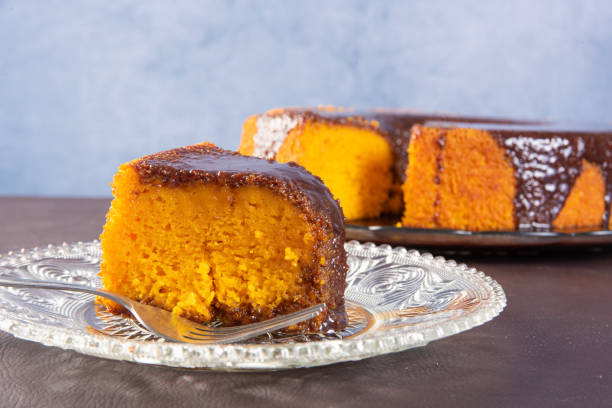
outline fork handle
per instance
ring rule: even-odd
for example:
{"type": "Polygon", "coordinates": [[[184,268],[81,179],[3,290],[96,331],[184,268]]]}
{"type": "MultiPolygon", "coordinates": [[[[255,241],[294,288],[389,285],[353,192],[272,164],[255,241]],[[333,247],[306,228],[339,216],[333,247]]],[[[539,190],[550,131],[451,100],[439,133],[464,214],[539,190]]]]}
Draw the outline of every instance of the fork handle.
{"type": "Polygon", "coordinates": [[[13,278],[4,276],[0,276],[0,286],[18,287],[27,288],[61,290],[65,290],[79,292],[83,292],[92,294],[107,298],[118,303],[129,310],[133,309],[132,308],[129,300],[121,295],[103,290],[81,285],[59,282],[55,282],[39,280],[30,280],[17,278],[13,278]]]}

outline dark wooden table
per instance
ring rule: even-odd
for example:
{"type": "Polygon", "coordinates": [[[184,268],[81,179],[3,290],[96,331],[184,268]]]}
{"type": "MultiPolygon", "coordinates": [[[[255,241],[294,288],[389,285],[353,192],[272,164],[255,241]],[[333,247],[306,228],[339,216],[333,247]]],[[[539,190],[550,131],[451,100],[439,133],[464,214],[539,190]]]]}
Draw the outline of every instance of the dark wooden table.
{"type": "MultiPolygon", "coordinates": [[[[100,359],[16,339],[5,333],[0,333],[0,407],[57,407],[90,406],[111,407],[270,406],[349,406],[353,407],[432,406],[542,407],[547,406],[612,406],[612,249],[598,252],[568,251],[527,256],[463,255],[458,260],[479,268],[501,283],[508,297],[508,307],[497,319],[480,327],[430,344],[426,347],[364,360],[316,368],[263,373],[227,373],[176,369],[100,359]]],[[[55,243],[92,240],[99,236],[109,199],[53,199],[0,197],[0,252],[55,243]]]]}

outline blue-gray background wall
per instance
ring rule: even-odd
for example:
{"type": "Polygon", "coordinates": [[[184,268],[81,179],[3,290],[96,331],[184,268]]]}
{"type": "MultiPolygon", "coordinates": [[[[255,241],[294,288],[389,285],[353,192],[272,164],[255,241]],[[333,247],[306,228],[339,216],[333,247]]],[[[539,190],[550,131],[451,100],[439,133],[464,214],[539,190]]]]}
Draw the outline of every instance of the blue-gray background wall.
{"type": "Polygon", "coordinates": [[[234,150],[238,145],[242,122],[247,115],[280,106],[329,104],[360,107],[402,107],[460,113],[577,120],[612,120],[612,2],[608,1],[254,1],[0,1],[0,194],[102,196],[110,194],[109,182],[118,164],[146,153],[206,140],[234,150]]]}

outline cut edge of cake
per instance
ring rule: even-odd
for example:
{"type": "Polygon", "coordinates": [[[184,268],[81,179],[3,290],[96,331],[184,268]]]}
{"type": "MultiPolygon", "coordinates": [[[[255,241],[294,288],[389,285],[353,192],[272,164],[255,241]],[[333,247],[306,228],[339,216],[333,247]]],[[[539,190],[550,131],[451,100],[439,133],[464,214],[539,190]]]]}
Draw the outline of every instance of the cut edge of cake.
{"type": "MultiPolygon", "coordinates": [[[[101,277],[105,288],[201,322],[219,319],[226,324],[243,324],[284,314],[322,302],[326,303],[327,309],[317,317],[293,327],[292,331],[317,331],[340,330],[348,324],[344,303],[345,278],[348,266],[346,262],[344,220],[341,209],[321,181],[294,163],[282,164],[229,152],[206,143],[153,154],[121,165],[113,183],[113,200],[101,238],[102,254],[101,277]]],[[[102,300],[105,305],[118,312],[115,304],[102,300]]]]}

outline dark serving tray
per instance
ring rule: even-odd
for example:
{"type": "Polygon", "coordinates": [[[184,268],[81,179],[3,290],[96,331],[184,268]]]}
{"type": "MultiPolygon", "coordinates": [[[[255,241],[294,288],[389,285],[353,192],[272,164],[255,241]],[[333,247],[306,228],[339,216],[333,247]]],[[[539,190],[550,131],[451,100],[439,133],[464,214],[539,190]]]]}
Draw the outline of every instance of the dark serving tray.
{"type": "Polygon", "coordinates": [[[612,231],[608,230],[545,231],[539,232],[507,231],[492,231],[476,232],[461,230],[409,228],[396,226],[399,220],[390,218],[381,218],[372,220],[352,221],[346,225],[346,231],[347,239],[351,240],[381,242],[396,245],[422,247],[471,248],[526,248],[603,246],[612,244],[612,231]]]}

